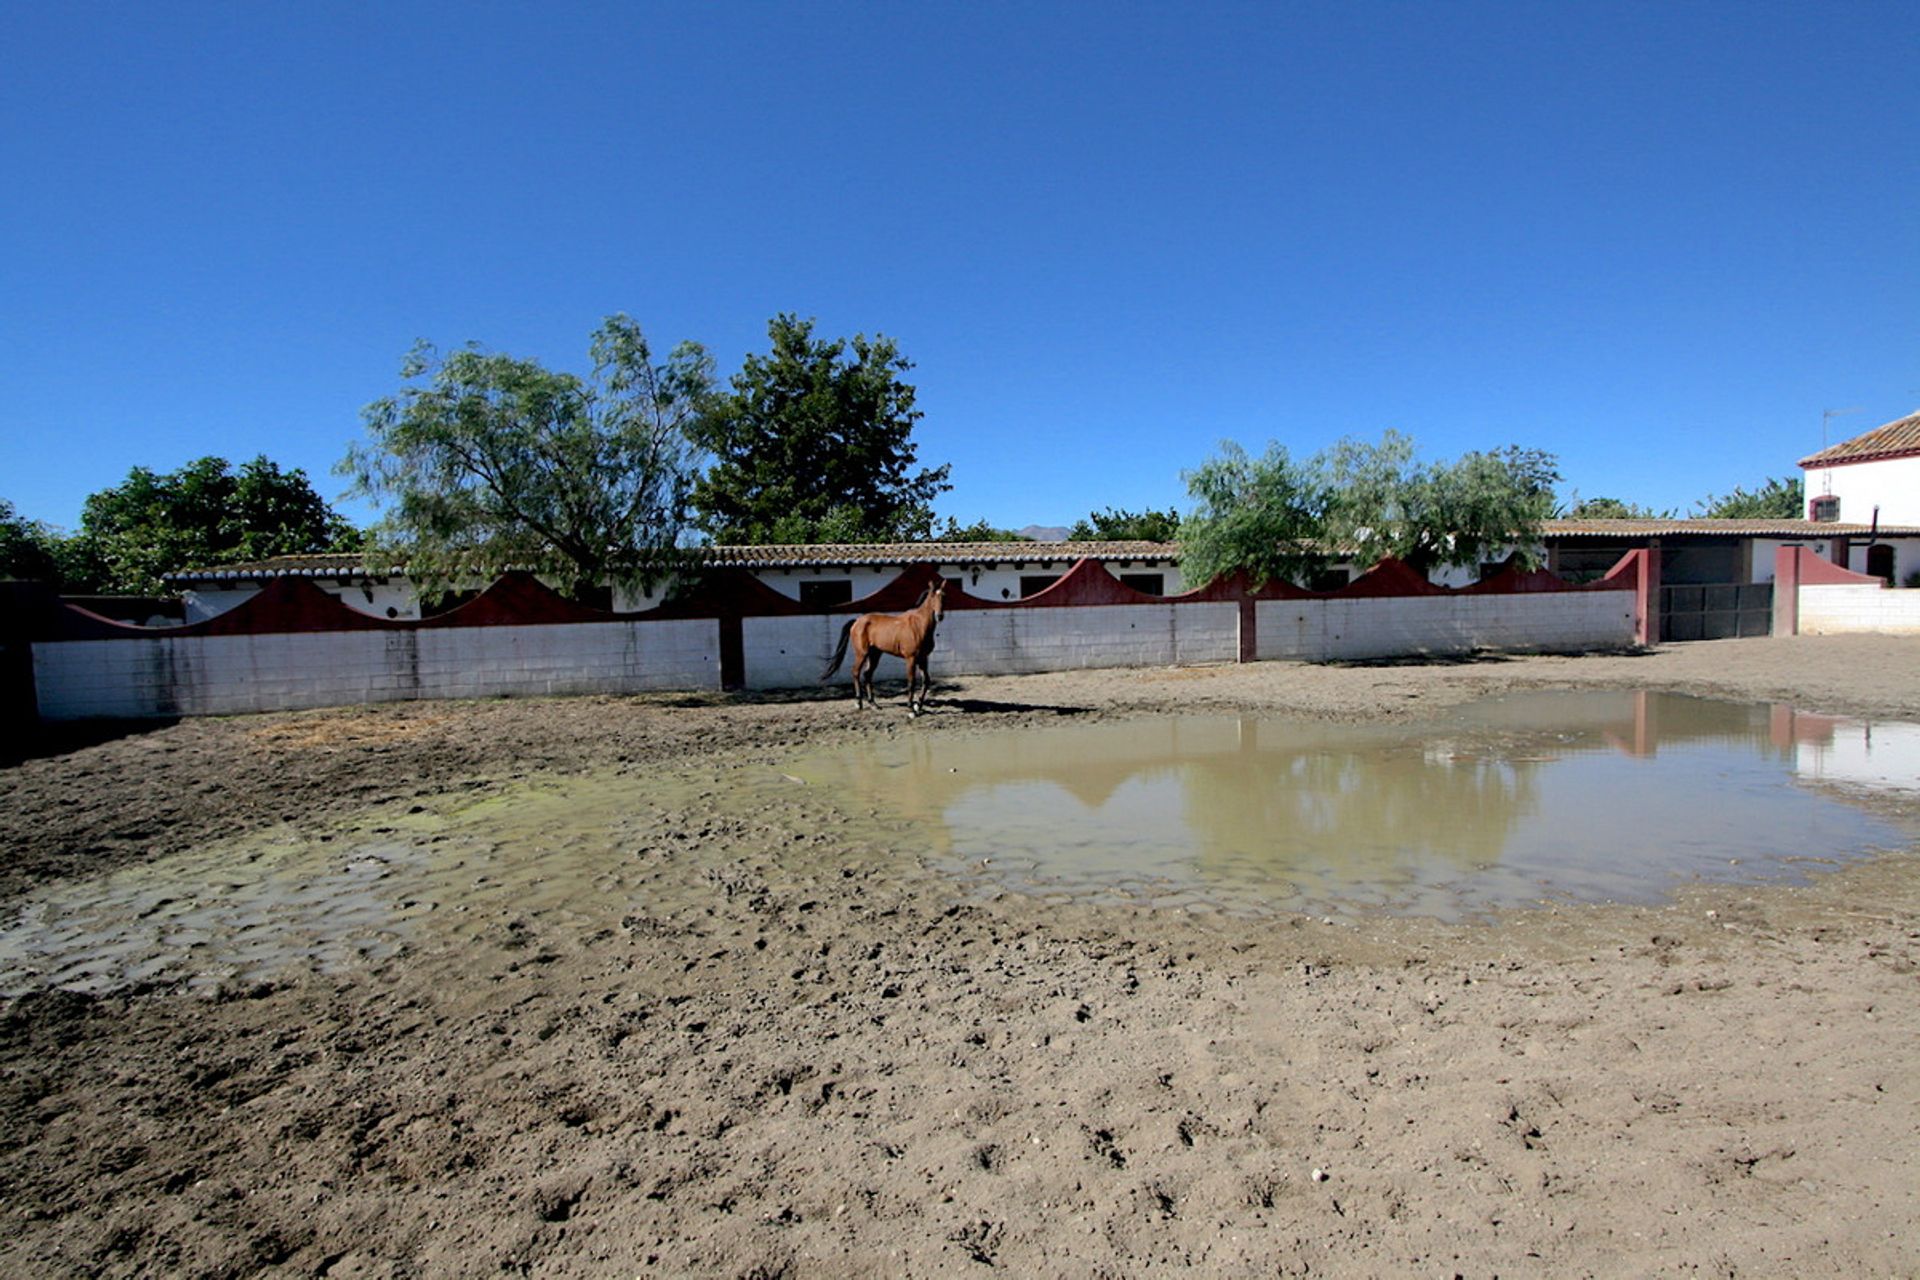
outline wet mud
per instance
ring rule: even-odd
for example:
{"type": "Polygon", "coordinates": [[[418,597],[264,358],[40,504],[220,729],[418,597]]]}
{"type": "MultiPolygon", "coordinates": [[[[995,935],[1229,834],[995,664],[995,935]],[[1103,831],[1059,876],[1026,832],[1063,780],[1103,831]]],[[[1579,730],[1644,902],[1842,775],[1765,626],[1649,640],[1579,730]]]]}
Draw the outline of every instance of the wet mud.
{"type": "Polygon", "coordinates": [[[1654,905],[1554,905],[1465,924],[1371,915],[1201,913],[1139,902],[1056,901],[968,882],[904,856],[883,815],[850,812],[778,777],[789,761],[842,746],[1197,711],[1384,724],[1523,689],[1658,689],[1920,721],[1920,646],[1896,639],[1684,645],[1641,656],[1330,668],[1267,666],[943,682],[919,721],[892,705],[857,715],[846,699],[601,699],[416,705],[195,722],[32,759],[0,772],[1,908],[15,927],[86,886],[107,912],[151,924],[125,955],[59,954],[0,1000],[0,1270],[10,1275],[771,1275],[1128,1274],[1186,1267],[1214,1274],[1904,1273],[1920,1270],[1920,1076],[1912,1071],[1920,881],[1910,852],[1838,867],[1799,886],[1698,884],[1654,905]],[[204,942],[223,931],[253,949],[203,961],[204,942]]]}

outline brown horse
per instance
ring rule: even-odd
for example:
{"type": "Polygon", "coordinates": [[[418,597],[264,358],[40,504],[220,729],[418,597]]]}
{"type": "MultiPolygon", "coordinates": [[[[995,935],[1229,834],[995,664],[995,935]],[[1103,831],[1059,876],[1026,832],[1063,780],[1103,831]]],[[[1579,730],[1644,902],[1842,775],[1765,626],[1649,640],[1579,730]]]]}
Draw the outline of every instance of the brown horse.
{"type": "Polygon", "coordinates": [[[857,706],[878,705],[872,689],[872,675],[883,653],[891,653],[904,659],[907,665],[907,701],[910,714],[916,715],[924,708],[931,681],[928,661],[933,650],[936,624],[944,615],[945,580],[936,578],[914,610],[897,614],[871,613],[858,616],[843,626],[835,652],[821,678],[824,683],[838,670],[851,640],[853,648],[853,679],[857,706]],[[922,681],[917,700],[915,691],[917,677],[922,681]]]}

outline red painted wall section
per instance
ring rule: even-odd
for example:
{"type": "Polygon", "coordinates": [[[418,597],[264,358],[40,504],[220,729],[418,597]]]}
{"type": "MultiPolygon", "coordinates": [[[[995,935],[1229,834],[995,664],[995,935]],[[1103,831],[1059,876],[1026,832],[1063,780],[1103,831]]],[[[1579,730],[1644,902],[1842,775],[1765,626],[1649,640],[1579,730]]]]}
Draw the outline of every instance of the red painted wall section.
{"type": "Polygon", "coordinates": [[[1799,585],[1867,585],[1884,588],[1886,583],[1878,577],[1856,573],[1844,568],[1830,560],[1816,555],[1805,547],[1781,548],[1778,554],[1793,553],[1800,559],[1799,585]]]}
{"type": "Polygon", "coordinates": [[[1075,563],[1060,579],[1039,593],[1016,601],[991,601],[961,593],[957,603],[954,589],[950,587],[947,598],[947,608],[1000,609],[1031,607],[1076,607],[1123,604],[1160,603],[1162,598],[1141,593],[1123,584],[1099,561],[1084,557],[1075,563]]]}
{"type": "MultiPolygon", "coordinates": [[[[219,616],[184,626],[147,628],[115,622],[70,604],[44,609],[29,630],[35,639],[63,640],[421,629],[648,620],[900,612],[915,608],[938,571],[931,563],[908,566],[897,577],[861,599],[823,611],[800,604],[740,568],[708,573],[697,594],[644,612],[612,614],[568,600],[523,571],[505,574],[477,598],[447,613],[423,620],[386,619],[359,611],[304,578],[274,578],[261,591],[219,616]]],[[[1127,587],[1100,561],[1084,558],[1044,592],[1018,601],[989,600],[968,594],[958,577],[947,579],[946,607],[952,611],[1146,604],[1221,603],[1348,597],[1431,596],[1457,593],[1431,584],[1401,560],[1389,558],[1335,593],[1315,593],[1280,581],[1253,585],[1245,574],[1237,574],[1174,597],[1152,596],[1127,587]]],[[[1643,630],[1649,586],[1648,551],[1631,551],[1599,582],[1575,587],[1546,572],[1509,569],[1458,594],[1635,589],[1642,601],[1643,630]]],[[[1825,576],[1805,580],[1876,583],[1880,580],[1853,574],[1807,555],[1801,561],[1825,576]]]]}
{"type": "Polygon", "coordinates": [[[1789,546],[1776,548],[1775,561],[1772,633],[1776,636],[1799,635],[1799,592],[1802,587],[1813,585],[1841,585],[1870,586],[1884,590],[1886,583],[1880,577],[1851,572],[1806,547],[1789,546]]]}
{"type": "Polygon", "coordinates": [[[443,614],[413,622],[413,626],[425,629],[510,625],[536,625],[610,620],[617,616],[567,599],[542,583],[532,573],[513,571],[503,575],[476,598],[443,614]]]}
{"type": "Polygon", "coordinates": [[[1433,585],[1420,573],[1398,558],[1389,556],[1383,559],[1368,571],[1333,593],[1333,597],[1360,598],[1421,596],[1447,594],[1446,589],[1433,585]]]}

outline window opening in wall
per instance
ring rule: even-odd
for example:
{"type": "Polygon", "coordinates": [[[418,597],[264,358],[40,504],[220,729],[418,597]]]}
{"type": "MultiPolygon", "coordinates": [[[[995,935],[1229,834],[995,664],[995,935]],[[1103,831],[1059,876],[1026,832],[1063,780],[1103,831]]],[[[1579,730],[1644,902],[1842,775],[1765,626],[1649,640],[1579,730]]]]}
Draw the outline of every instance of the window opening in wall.
{"type": "Polygon", "coordinates": [[[1893,585],[1895,568],[1894,561],[1894,547],[1890,544],[1872,544],[1867,548],[1866,559],[1866,575],[1878,577],[1886,581],[1889,586],[1893,585]]]}
{"type": "Polygon", "coordinates": [[[853,585],[850,579],[803,580],[799,585],[799,599],[802,604],[821,608],[850,603],[853,597],[853,585]]]}
{"type": "Polygon", "coordinates": [[[1019,580],[1021,598],[1031,597],[1047,589],[1059,580],[1061,575],[1022,575],[1019,580]]]}
{"type": "Polygon", "coordinates": [[[481,593],[477,590],[448,591],[431,602],[423,598],[420,607],[420,615],[423,619],[442,615],[472,601],[481,593]]]}
{"type": "Polygon", "coordinates": [[[1308,576],[1306,586],[1308,590],[1319,592],[1331,592],[1348,585],[1350,579],[1347,569],[1325,569],[1311,572],[1308,576]]]}
{"type": "Polygon", "coordinates": [[[1164,573],[1121,573],[1118,578],[1123,585],[1144,594],[1155,595],[1165,595],[1164,573]]]}

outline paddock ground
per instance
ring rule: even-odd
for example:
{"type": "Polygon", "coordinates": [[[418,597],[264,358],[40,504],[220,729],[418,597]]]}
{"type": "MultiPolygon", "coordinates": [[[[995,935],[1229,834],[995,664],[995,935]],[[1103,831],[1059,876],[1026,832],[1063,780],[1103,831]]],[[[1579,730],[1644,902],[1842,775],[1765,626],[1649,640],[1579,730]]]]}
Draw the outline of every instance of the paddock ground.
{"type": "Polygon", "coordinates": [[[1799,637],[1668,646],[1643,654],[1326,668],[1285,664],[941,681],[933,714],[909,722],[883,672],[883,710],[856,714],[847,695],[645,697],[416,704],[182,722],[99,741],[54,740],[0,774],[0,918],[13,923],[60,886],[152,873],[197,850],[254,836],[318,842],[465,799],[512,798],[560,779],[613,777],[650,787],[642,827],[609,824],[596,912],[541,894],[481,897],[458,921],[352,963],[229,980],[147,982],[99,994],[39,990],[0,1003],[0,1269],[6,1275],[763,1275],[1133,1274],[1190,1267],[1211,1274],[1913,1274],[1920,1271],[1919,868],[1909,850],[1789,888],[1698,887],[1663,905],[1543,909],[1464,927],[1409,921],[1240,920],[984,897],[909,865],[804,799],[747,811],[699,780],[861,734],[934,734],[1172,710],[1259,710],[1338,719],[1417,716],[1489,693],[1534,688],[1646,688],[1791,704],[1804,710],[1920,721],[1920,640],[1799,637]]]}

